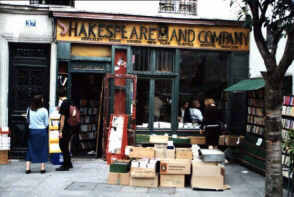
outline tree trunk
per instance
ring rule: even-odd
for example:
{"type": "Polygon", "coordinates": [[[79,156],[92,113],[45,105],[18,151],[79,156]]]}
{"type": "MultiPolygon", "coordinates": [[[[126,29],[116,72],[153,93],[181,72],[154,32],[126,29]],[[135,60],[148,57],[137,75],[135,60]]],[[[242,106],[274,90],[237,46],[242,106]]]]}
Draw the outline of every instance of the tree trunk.
{"type": "Polygon", "coordinates": [[[265,197],[283,197],[283,183],[281,157],[281,132],[282,128],[281,121],[282,95],[282,84],[283,80],[279,77],[271,76],[265,74],[264,76],[266,84],[265,89],[265,132],[266,154],[266,164],[265,197]]]}

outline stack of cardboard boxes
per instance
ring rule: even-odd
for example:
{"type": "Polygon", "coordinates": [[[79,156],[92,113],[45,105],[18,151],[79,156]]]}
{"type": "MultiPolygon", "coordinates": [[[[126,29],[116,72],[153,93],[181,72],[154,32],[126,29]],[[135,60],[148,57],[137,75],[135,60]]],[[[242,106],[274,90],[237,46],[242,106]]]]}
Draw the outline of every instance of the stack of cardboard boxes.
{"type": "Polygon", "coordinates": [[[154,159],[141,159],[139,160],[134,160],[132,161],[130,174],[131,174],[130,184],[131,186],[148,187],[158,187],[158,175],[157,171],[158,160],[154,159]]]}
{"type": "Polygon", "coordinates": [[[165,137],[156,137],[152,139],[154,143],[154,147],[143,147],[127,146],[125,152],[132,161],[127,160],[123,162],[121,161],[116,161],[111,164],[108,183],[112,184],[116,184],[145,187],[172,187],[183,188],[190,183],[185,183],[185,180],[190,180],[187,178],[191,178],[191,188],[224,190],[224,179],[225,171],[224,166],[220,165],[219,162],[207,161],[203,161],[207,158],[215,158],[215,156],[211,157],[205,157],[201,160],[201,149],[196,145],[191,148],[175,148],[172,143],[165,137]]]}
{"type": "Polygon", "coordinates": [[[174,187],[181,188],[185,187],[185,175],[187,175],[191,174],[191,160],[187,159],[164,159],[160,161],[160,186],[163,187],[174,187]]]}
{"type": "Polygon", "coordinates": [[[194,155],[194,159],[192,162],[192,171],[191,186],[192,188],[201,189],[206,189],[223,190],[227,188],[224,183],[225,172],[225,168],[221,164],[224,160],[224,155],[221,151],[213,149],[201,149],[198,147],[192,147],[194,155]]]}
{"type": "Polygon", "coordinates": [[[108,184],[120,185],[124,185],[128,186],[130,182],[130,172],[129,174],[130,166],[130,160],[115,160],[110,166],[109,174],[108,179],[108,184]]]}

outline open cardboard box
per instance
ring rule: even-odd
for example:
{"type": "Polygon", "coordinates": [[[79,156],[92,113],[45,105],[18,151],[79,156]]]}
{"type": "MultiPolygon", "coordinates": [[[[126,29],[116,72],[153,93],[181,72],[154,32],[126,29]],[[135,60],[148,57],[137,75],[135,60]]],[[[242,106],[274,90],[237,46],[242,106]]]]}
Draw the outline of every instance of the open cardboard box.
{"type": "Polygon", "coordinates": [[[192,164],[192,168],[193,174],[192,172],[191,187],[194,188],[199,189],[203,189],[222,190],[229,189],[229,187],[228,186],[224,184],[225,170],[224,166],[221,165],[216,163],[208,163],[200,161],[193,161],[192,164]]]}

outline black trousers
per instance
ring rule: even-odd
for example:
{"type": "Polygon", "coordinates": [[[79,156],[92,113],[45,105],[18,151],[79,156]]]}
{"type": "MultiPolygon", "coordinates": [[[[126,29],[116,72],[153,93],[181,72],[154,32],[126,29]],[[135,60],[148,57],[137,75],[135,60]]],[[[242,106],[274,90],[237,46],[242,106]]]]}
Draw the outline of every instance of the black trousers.
{"type": "Polygon", "coordinates": [[[218,144],[220,133],[220,127],[219,125],[215,126],[210,126],[208,124],[205,130],[206,136],[207,145],[217,146],[218,144]]]}
{"type": "Polygon", "coordinates": [[[69,150],[69,144],[72,134],[72,130],[68,128],[62,131],[62,138],[60,138],[59,142],[60,148],[62,152],[64,160],[63,166],[67,168],[69,168],[71,164],[71,158],[69,150]]]}

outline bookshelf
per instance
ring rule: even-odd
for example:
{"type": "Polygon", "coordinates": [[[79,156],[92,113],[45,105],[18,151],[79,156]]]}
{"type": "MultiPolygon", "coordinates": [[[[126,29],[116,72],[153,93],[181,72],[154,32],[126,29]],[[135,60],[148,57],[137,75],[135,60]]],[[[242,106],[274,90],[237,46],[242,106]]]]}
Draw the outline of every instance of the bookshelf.
{"type": "Polygon", "coordinates": [[[80,131],[78,136],[81,148],[84,151],[88,151],[95,150],[96,146],[97,123],[98,106],[98,102],[96,100],[82,99],[80,101],[80,118],[81,122],[80,131]]]}
{"type": "MultiPolygon", "coordinates": [[[[289,139],[289,132],[294,131],[294,96],[285,96],[283,97],[282,116],[282,142],[284,142],[289,139]]],[[[287,171],[289,167],[290,161],[290,157],[288,153],[284,150],[282,150],[282,166],[284,171],[287,171]]]]}
{"type": "Polygon", "coordinates": [[[240,145],[240,153],[239,160],[244,164],[263,174],[264,174],[265,170],[265,157],[266,151],[265,153],[264,132],[264,117],[265,113],[264,102],[264,88],[261,89],[247,92],[248,103],[248,107],[247,120],[246,127],[245,138],[240,145]]]}
{"type": "Polygon", "coordinates": [[[247,119],[246,132],[249,134],[254,134],[262,137],[264,133],[264,107],[263,90],[260,90],[256,91],[252,91],[248,92],[248,114],[247,119]]]}

